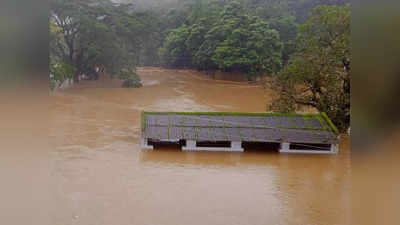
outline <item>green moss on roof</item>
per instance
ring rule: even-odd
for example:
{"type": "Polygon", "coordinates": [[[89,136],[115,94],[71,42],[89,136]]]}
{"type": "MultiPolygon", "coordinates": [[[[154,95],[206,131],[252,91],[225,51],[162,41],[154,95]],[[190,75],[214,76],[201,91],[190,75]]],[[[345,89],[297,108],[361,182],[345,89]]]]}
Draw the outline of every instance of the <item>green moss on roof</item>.
{"type": "Polygon", "coordinates": [[[149,115],[199,115],[220,116],[272,116],[293,117],[319,117],[322,115],[320,114],[306,114],[286,113],[252,113],[232,112],[153,112],[145,111],[141,113],[143,113],[149,115]]]}

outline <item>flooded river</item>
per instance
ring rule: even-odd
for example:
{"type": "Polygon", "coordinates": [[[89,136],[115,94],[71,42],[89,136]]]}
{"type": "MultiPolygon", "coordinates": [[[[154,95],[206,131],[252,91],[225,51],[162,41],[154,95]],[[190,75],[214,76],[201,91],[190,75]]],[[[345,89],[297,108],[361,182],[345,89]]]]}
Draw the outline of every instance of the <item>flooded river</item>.
{"type": "Polygon", "coordinates": [[[134,89],[110,88],[106,82],[85,81],[68,90],[53,94],[54,103],[51,135],[56,147],[53,177],[56,185],[57,206],[54,213],[55,224],[108,225],[232,225],[237,224],[250,225],[277,225],[281,224],[306,225],[342,225],[350,223],[350,154],[348,138],[342,138],[339,155],[280,155],[274,152],[252,151],[241,153],[180,152],[178,148],[168,147],[153,151],[142,151],[139,146],[140,130],[140,110],[157,111],[216,111],[263,112],[273,96],[273,92],[256,85],[246,84],[224,81],[213,81],[188,71],[167,70],[156,68],[139,68],[138,72],[144,83],[144,88],[134,89]]]}

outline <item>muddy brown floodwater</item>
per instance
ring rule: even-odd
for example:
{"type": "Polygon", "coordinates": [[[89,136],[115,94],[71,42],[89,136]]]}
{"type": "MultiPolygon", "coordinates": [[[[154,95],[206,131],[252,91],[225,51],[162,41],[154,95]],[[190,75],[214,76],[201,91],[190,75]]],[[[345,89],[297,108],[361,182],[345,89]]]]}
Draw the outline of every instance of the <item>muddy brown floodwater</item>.
{"type": "Polygon", "coordinates": [[[107,88],[104,82],[85,81],[68,90],[53,94],[54,103],[51,134],[56,150],[54,154],[55,162],[53,175],[56,186],[57,206],[54,210],[55,224],[108,225],[217,225],[236,224],[251,225],[282,224],[305,225],[342,225],[350,223],[350,159],[349,140],[346,136],[341,140],[340,155],[281,155],[275,152],[257,151],[234,153],[182,152],[177,147],[167,147],[153,151],[142,151],[139,146],[140,128],[140,110],[167,111],[218,111],[263,112],[273,96],[273,92],[256,85],[210,80],[198,75],[194,72],[170,70],[155,68],[139,68],[138,71],[144,83],[144,87],[137,89],[107,88]]]}

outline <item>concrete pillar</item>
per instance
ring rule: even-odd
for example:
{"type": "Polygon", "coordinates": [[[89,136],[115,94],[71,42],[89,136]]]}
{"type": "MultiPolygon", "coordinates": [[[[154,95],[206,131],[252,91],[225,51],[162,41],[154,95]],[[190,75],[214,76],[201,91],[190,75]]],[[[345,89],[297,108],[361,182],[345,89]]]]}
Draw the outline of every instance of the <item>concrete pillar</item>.
{"type": "Polygon", "coordinates": [[[333,153],[337,154],[339,150],[339,145],[337,144],[331,144],[331,153],[333,153]]]}
{"type": "Polygon", "coordinates": [[[148,139],[146,138],[142,138],[141,141],[141,148],[147,150],[153,150],[154,148],[153,146],[148,144],[148,139]]]}
{"type": "Polygon", "coordinates": [[[232,141],[231,144],[231,148],[232,150],[236,150],[240,151],[238,150],[243,150],[242,146],[242,142],[238,141],[232,141]]]}
{"type": "Polygon", "coordinates": [[[280,151],[290,151],[290,143],[281,143],[280,145],[281,147],[280,146],[280,151]]]}
{"type": "Polygon", "coordinates": [[[192,140],[187,140],[186,143],[186,147],[189,148],[196,148],[196,141],[192,140]]]}
{"type": "Polygon", "coordinates": [[[183,145],[182,150],[186,151],[186,150],[190,151],[197,150],[196,144],[197,145],[195,140],[186,140],[186,146],[184,146],[183,145]]]}

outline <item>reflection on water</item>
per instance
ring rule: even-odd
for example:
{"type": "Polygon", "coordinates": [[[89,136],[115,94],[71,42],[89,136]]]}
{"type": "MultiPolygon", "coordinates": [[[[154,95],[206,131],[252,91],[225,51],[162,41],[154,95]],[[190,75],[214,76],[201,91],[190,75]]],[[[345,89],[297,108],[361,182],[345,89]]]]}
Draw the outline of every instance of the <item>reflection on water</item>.
{"type": "Polygon", "coordinates": [[[178,146],[165,146],[154,151],[142,151],[139,147],[140,125],[140,110],[175,111],[218,111],[263,112],[273,93],[260,87],[230,82],[215,82],[186,71],[165,70],[156,68],[142,68],[137,71],[142,78],[145,86],[139,89],[103,88],[92,88],[93,84],[84,82],[72,89],[54,95],[54,99],[52,135],[56,149],[54,156],[56,161],[55,179],[58,204],[54,219],[56,224],[172,224],[339,224],[349,224],[350,149],[348,137],[342,138],[340,155],[284,155],[271,151],[250,151],[242,153],[194,152],[181,152],[178,146]]]}

